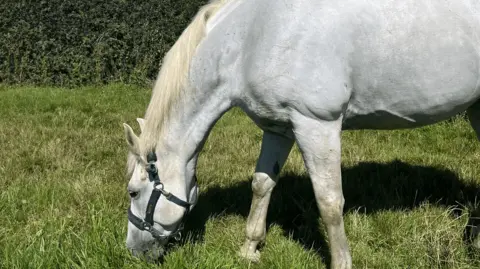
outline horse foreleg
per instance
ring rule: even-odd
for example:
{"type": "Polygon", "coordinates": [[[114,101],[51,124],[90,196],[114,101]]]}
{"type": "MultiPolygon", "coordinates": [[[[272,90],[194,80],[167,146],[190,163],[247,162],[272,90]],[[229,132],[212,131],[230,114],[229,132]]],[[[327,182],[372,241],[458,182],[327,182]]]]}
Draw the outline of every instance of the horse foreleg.
{"type": "Polygon", "coordinates": [[[306,167],[311,178],[312,183],[317,203],[320,210],[321,216],[327,230],[330,248],[331,258],[331,268],[352,268],[352,263],[348,243],[344,229],[343,212],[344,201],[341,178],[341,118],[334,121],[328,121],[316,120],[298,114],[293,121],[293,129],[297,143],[302,153],[306,167]]]}
{"type": "Polygon", "coordinates": [[[271,195],[273,189],[276,184],[278,175],[288,156],[294,142],[293,140],[282,136],[267,132],[264,132],[262,143],[260,156],[258,160],[255,173],[253,177],[252,185],[253,197],[250,212],[247,220],[246,231],[246,240],[240,251],[240,255],[245,258],[254,262],[259,262],[260,254],[257,248],[258,244],[264,241],[266,236],[266,218],[271,195]]]}

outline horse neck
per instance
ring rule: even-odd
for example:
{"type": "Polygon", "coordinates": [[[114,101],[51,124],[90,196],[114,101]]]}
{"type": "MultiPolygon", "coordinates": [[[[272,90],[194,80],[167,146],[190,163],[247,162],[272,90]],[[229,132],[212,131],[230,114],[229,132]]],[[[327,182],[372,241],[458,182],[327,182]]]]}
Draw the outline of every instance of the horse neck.
{"type": "Polygon", "coordinates": [[[157,144],[156,152],[162,154],[162,153],[171,154],[182,163],[187,164],[190,162],[196,162],[196,157],[201,149],[209,133],[218,119],[232,106],[230,92],[221,85],[214,87],[198,87],[182,98],[176,105],[164,127],[162,134],[157,144]]]}

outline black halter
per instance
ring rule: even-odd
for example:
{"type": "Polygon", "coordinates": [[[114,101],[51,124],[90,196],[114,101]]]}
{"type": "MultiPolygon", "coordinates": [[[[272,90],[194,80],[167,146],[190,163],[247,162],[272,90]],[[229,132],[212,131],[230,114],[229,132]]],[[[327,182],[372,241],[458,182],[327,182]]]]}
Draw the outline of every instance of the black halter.
{"type": "MultiPolygon", "coordinates": [[[[157,158],[155,152],[148,153],[147,160],[148,164],[145,170],[148,172],[149,180],[154,183],[154,187],[152,193],[148,202],[145,216],[145,220],[135,216],[129,206],[128,213],[128,220],[140,230],[150,232],[153,237],[158,240],[164,240],[172,237],[177,240],[180,240],[181,236],[181,232],[183,229],[185,218],[189,211],[192,204],[181,199],[171,193],[164,190],[164,186],[158,175],[158,171],[155,164],[157,158]],[[166,199],[186,209],[182,218],[180,225],[176,231],[168,236],[162,235],[161,232],[155,229],[153,217],[156,205],[162,193],[166,198],[166,199]]],[[[195,176],[193,180],[197,180],[195,176]]]]}

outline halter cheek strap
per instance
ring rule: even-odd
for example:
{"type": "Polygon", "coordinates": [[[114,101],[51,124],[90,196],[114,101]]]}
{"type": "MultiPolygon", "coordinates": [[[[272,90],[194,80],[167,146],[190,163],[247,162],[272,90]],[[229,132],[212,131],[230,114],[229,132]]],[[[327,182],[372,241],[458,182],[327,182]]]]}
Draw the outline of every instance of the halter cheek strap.
{"type": "MultiPolygon", "coordinates": [[[[171,193],[164,190],[164,186],[159,177],[155,163],[157,160],[156,154],[152,152],[147,155],[148,164],[146,170],[148,173],[149,180],[155,184],[148,202],[144,220],[143,220],[132,213],[130,206],[128,210],[128,220],[140,230],[150,232],[155,239],[160,240],[167,239],[172,236],[176,239],[179,240],[181,236],[181,230],[183,230],[184,223],[186,215],[188,214],[192,204],[181,199],[171,193]],[[163,193],[166,199],[186,209],[182,218],[180,225],[176,231],[168,236],[162,235],[161,232],[154,228],[154,215],[156,204],[163,193]]],[[[193,178],[196,182],[196,177],[193,178]]]]}

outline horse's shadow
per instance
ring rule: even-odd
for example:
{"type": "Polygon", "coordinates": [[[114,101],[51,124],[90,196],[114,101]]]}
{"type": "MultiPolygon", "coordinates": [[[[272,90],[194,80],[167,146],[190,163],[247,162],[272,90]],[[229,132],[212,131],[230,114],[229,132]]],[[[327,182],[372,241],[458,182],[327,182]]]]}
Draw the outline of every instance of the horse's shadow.
{"type": "MultiPolygon", "coordinates": [[[[415,208],[426,201],[436,204],[455,207],[454,214],[461,213],[463,207],[474,208],[476,201],[476,197],[480,195],[480,188],[473,184],[467,184],[465,180],[460,180],[455,172],[441,168],[412,165],[398,161],[385,164],[381,163],[361,163],[353,167],[342,169],[343,189],[346,201],[344,211],[355,210],[361,208],[359,212],[369,214],[382,210],[406,210],[415,208]]],[[[317,208],[310,180],[307,175],[300,175],[286,174],[280,178],[279,182],[273,192],[267,218],[268,225],[272,223],[280,225],[285,233],[300,243],[307,249],[314,249],[329,263],[328,249],[324,237],[318,228],[319,212],[317,208]]],[[[250,181],[244,181],[234,186],[225,188],[215,187],[202,194],[196,207],[191,213],[186,224],[186,231],[195,234],[197,239],[201,239],[204,233],[205,223],[211,215],[237,214],[246,217],[249,212],[252,194],[250,181]]],[[[479,224],[479,216],[472,216],[470,222],[465,231],[465,239],[471,238],[471,231],[469,227],[479,224]]]]}

